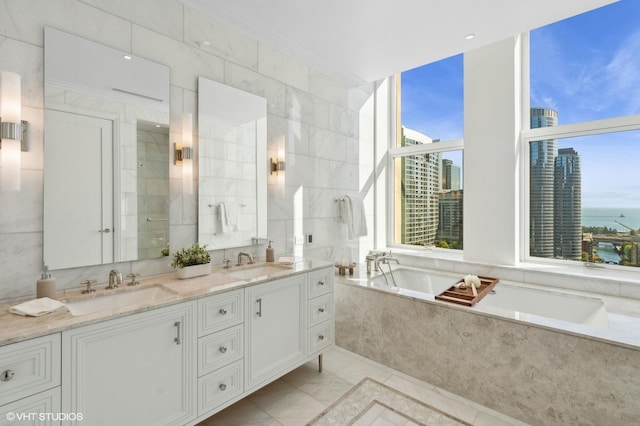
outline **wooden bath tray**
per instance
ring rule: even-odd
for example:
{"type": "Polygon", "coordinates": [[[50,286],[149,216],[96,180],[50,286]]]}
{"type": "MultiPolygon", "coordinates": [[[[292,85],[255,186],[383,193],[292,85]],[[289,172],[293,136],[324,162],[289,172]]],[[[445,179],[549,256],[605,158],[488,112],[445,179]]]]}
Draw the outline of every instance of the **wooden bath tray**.
{"type": "MultiPolygon", "coordinates": [[[[477,291],[478,295],[474,296],[471,288],[461,289],[456,288],[454,284],[448,289],[440,294],[435,296],[435,299],[468,306],[472,306],[478,302],[487,294],[492,290],[494,286],[498,283],[499,279],[495,278],[479,276],[481,283],[480,287],[477,291]]],[[[463,278],[456,283],[457,284],[463,282],[463,278]]]]}

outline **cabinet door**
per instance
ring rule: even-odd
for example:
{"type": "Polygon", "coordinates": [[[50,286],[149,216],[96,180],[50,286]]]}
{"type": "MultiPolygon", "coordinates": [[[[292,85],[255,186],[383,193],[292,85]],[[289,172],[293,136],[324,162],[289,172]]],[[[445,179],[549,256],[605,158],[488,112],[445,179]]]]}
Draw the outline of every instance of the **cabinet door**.
{"type": "Polygon", "coordinates": [[[83,413],[82,425],[171,425],[184,424],[196,417],[195,328],[195,302],[181,304],[63,332],[63,385],[62,406],[64,412],[83,413]]]}
{"type": "Polygon", "coordinates": [[[28,425],[41,426],[53,426],[60,425],[62,420],[79,417],[74,413],[60,413],[60,386],[54,388],[28,397],[2,406],[0,408],[0,426],[11,425],[30,426],[28,425]]]}
{"type": "Polygon", "coordinates": [[[249,391],[256,387],[276,378],[280,375],[290,370],[305,360],[306,342],[306,275],[299,275],[254,286],[246,289],[246,323],[247,327],[245,365],[245,391],[249,391]]]}

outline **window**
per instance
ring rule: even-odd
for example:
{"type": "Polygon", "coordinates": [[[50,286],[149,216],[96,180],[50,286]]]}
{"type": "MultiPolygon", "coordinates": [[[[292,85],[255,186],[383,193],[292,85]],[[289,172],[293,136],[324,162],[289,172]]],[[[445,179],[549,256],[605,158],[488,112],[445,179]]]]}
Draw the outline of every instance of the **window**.
{"type": "Polygon", "coordinates": [[[553,259],[611,264],[635,267],[640,266],[638,251],[640,228],[640,171],[636,165],[640,152],[640,83],[640,59],[636,53],[640,47],[640,29],[636,24],[640,18],[640,1],[622,0],[611,5],[530,32],[530,130],[523,132],[526,148],[528,220],[524,240],[528,241],[527,260],[553,259]]]}
{"type": "Polygon", "coordinates": [[[392,194],[390,202],[393,206],[392,237],[393,244],[428,246],[457,249],[463,249],[463,192],[462,177],[463,91],[462,54],[402,73],[399,105],[402,125],[394,148],[389,151],[392,164],[392,194]]]}
{"type": "Polygon", "coordinates": [[[640,25],[640,3],[636,0],[621,0],[612,4],[535,30],[530,32],[530,103],[532,107],[540,107],[557,111],[560,122],[564,124],[585,122],[600,119],[640,114],[640,54],[640,25]]]}

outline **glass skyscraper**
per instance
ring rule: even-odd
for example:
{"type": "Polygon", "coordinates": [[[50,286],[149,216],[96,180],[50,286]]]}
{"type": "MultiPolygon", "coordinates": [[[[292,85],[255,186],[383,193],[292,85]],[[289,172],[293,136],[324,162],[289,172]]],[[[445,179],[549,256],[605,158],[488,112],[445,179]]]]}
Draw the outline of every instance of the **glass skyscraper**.
{"type": "Polygon", "coordinates": [[[580,158],[577,152],[572,148],[558,149],[558,155],[555,160],[554,189],[554,256],[558,258],[577,260],[581,260],[582,248],[581,243],[582,239],[581,210],[581,179],[580,158]]]}
{"type": "MultiPolygon", "coordinates": [[[[557,152],[556,139],[535,141],[530,142],[530,198],[529,202],[530,214],[529,222],[530,230],[530,256],[551,258],[554,254],[554,168],[557,152]]],[[[530,108],[530,125],[532,129],[544,127],[556,126],[558,122],[558,116],[556,111],[544,108],[530,108]]]]}
{"type": "MultiPolygon", "coordinates": [[[[558,149],[556,139],[530,141],[530,216],[529,220],[530,232],[530,256],[549,258],[553,257],[580,261],[582,252],[581,197],[581,180],[580,157],[573,148],[558,149]]],[[[556,126],[558,122],[557,111],[543,108],[530,108],[531,128],[556,126]]]]}
{"type": "Polygon", "coordinates": [[[460,167],[454,165],[452,160],[446,159],[442,159],[442,189],[456,190],[460,190],[460,167]]]}

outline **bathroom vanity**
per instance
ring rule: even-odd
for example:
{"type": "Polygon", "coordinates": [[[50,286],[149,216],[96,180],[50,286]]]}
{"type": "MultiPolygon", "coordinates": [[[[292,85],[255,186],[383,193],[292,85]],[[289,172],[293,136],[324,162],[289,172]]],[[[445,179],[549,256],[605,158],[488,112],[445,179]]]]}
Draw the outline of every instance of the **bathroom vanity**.
{"type": "MultiPolygon", "coordinates": [[[[328,262],[299,262],[288,268],[273,268],[268,275],[260,275],[260,264],[225,271],[220,268],[208,276],[186,280],[163,277],[145,282],[140,287],[161,286],[168,290],[166,297],[114,309],[73,316],[65,310],[36,318],[19,317],[8,313],[9,304],[0,306],[0,321],[7,325],[0,333],[0,418],[27,413],[33,417],[32,423],[42,424],[40,414],[55,413],[43,424],[191,425],[203,420],[299,366],[319,356],[334,344],[333,298],[333,268],[328,262]],[[234,274],[248,278],[237,279],[234,274]]],[[[111,297],[94,293],[90,298],[111,297]]],[[[124,292],[137,290],[125,288],[124,292]]]]}

